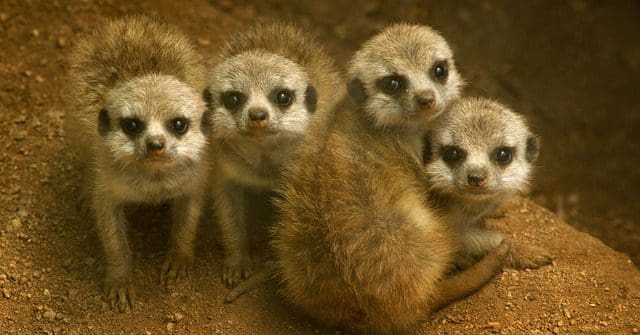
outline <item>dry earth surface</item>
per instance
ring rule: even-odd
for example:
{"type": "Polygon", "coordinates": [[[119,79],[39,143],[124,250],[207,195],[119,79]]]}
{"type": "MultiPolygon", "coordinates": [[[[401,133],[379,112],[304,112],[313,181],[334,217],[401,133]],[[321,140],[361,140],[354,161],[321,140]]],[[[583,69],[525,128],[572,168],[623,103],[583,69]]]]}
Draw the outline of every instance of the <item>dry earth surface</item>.
{"type": "Polygon", "coordinates": [[[143,208],[131,216],[131,238],[135,251],[137,302],[135,311],[124,314],[113,312],[103,301],[99,288],[102,273],[100,249],[90,221],[77,215],[75,208],[78,175],[63,139],[66,56],[77,35],[86,32],[100,17],[139,12],[154,13],[183,28],[197,43],[203,54],[210,54],[229,33],[265,17],[295,19],[318,34],[342,65],[357,45],[389,21],[401,19],[432,24],[448,37],[457,53],[459,65],[470,83],[469,92],[501,98],[531,118],[545,139],[535,199],[553,208],[558,216],[524,198],[512,202],[505,217],[490,222],[515,239],[546,246],[556,257],[553,265],[534,271],[506,271],[479,293],[440,312],[425,323],[425,333],[542,333],[639,333],[640,323],[640,273],[628,257],[607,247],[602,242],[563,223],[562,218],[605,239],[607,243],[638,258],[640,235],[636,216],[640,207],[636,201],[640,185],[637,153],[639,117],[639,103],[634,93],[640,68],[640,10],[637,2],[617,1],[615,7],[584,1],[520,3],[507,8],[502,1],[447,4],[440,2],[407,2],[403,5],[379,5],[365,1],[309,3],[207,1],[197,0],[181,4],[170,1],[24,1],[2,0],[0,6],[0,120],[5,129],[0,135],[3,148],[0,157],[0,334],[150,334],[167,333],[280,334],[334,334],[335,330],[323,328],[284,303],[269,284],[229,305],[221,304],[226,290],[219,279],[220,257],[210,225],[203,228],[199,244],[198,261],[190,279],[167,292],[159,284],[159,272],[169,227],[165,208],[143,208]]]}

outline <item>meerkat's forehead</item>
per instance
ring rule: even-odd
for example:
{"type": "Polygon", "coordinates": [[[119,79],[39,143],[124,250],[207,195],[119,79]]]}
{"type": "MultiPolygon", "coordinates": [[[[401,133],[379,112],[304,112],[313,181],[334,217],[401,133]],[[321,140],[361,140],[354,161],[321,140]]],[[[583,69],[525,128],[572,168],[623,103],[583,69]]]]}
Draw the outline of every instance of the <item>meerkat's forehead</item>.
{"type": "Polygon", "coordinates": [[[149,119],[167,119],[178,117],[198,118],[205,110],[204,103],[195,90],[173,76],[150,74],[127,81],[108,92],[106,96],[105,107],[113,117],[149,119]]]}
{"type": "Polygon", "coordinates": [[[401,73],[405,71],[427,72],[432,66],[435,61],[452,60],[453,54],[446,40],[434,30],[426,26],[400,24],[391,26],[365,43],[362,47],[354,56],[351,62],[349,71],[350,77],[360,77],[367,75],[377,77],[391,73],[401,73]]]}
{"type": "Polygon", "coordinates": [[[255,89],[266,91],[279,87],[304,90],[308,84],[309,79],[305,70],[298,64],[286,58],[276,54],[264,51],[256,51],[254,50],[231,57],[216,67],[213,86],[214,90],[222,91],[233,90],[248,91],[255,89]]]}
{"type": "Polygon", "coordinates": [[[525,144],[530,132],[522,116],[515,113],[505,106],[493,101],[486,99],[469,98],[456,102],[442,117],[435,128],[433,140],[441,145],[453,145],[465,148],[479,150],[492,149],[496,146],[510,146],[517,147],[525,144]]]}

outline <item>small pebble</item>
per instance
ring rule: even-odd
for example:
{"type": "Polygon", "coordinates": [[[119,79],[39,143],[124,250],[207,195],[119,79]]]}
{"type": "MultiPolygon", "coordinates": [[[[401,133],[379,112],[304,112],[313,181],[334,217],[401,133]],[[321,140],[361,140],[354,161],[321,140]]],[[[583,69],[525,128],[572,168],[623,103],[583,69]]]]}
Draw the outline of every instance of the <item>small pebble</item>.
{"type": "Polygon", "coordinates": [[[48,310],[43,313],[43,318],[50,320],[54,320],[56,318],[56,314],[55,312],[51,310],[48,310]]]}
{"type": "Polygon", "coordinates": [[[56,43],[57,47],[62,48],[66,47],[67,45],[67,41],[66,37],[62,36],[58,36],[56,40],[56,43]]]}
{"type": "Polygon", "coordinates": [[[176,324],[173,322],[168,322],[166,325],[166,327],[167,331],[172,332],[175,328],[176,324]]]}

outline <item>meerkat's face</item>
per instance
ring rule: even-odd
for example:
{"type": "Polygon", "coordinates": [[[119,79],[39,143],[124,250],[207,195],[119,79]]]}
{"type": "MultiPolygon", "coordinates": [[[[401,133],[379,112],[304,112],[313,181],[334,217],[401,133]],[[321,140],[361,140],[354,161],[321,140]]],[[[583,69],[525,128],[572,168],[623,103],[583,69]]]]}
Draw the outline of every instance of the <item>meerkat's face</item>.
{"type": "Polygon", "coordinates": [[[104,138],[107,148],[115,161],[124,166],[144,167],[154,169],[166,169],[175,165],[197,162],[201,157],[207,141],[208,119],[205,103],[197,92],[172,76],[149,75],[131,80],[107,93],[105,104],[100,112],[98,122],[100,135],[104,138]]]}
{"type": "Polygon", "coordinates": [[[308,122],[316,107],[316,91],[303,68],[290,60],[272,53],[255,51],[240,54],[226,60],[214,69],[211,82],[204,95],[212,112],[213,136],[219,138],[230,138],[238,136],[256,138],[281,134],[297,136],[304,133],[308,122]]]}
{"type": "Polygon", "coordinates": [[[458,196],[463,198],[480,200],[505,194],[510,194],[525,191],[528,185],[532,163],[537,158],[539,149],[538,138],[529,131],[523,118],[500,104],[484,99],[465,99],[456,103],[436,121],[427,138],[425,158],[427,174],[434,190],[458,196]]]}
{"type": "Polygon", "coordinates": [[[421,127],[441,113],[450,101],[458,97],[463,81],[458,73],[454,63],[453,54],[444,38],[429,27],[402,24],[389,27],[365,43],[361,49],[356,53],[350,62],[348,91],[351,97],[360,105],[362,105],[378,127],[398,126],[405,127],[421,127]]]}

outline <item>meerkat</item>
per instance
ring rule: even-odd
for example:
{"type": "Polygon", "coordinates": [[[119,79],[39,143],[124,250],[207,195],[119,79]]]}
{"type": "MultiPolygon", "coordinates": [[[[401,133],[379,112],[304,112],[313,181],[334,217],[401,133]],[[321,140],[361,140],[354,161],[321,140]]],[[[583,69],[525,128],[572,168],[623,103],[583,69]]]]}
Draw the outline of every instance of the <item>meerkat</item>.
{"type": "Polygon", "coordinates": [[[82,165],[83,183],[81,192],[91,213],[95,216],[95,227],[103,249],[106,263],[104,285],[106,296],[113,307],[121,311],[134,306],[132,258],[126,231],[125,205],[132,203],[146,203],[157,204],[171,200],[173,225],[169,246],[161,272],[161,280],[167,285],[186,274],[194,258],[194,240],[200,218],[208,166],[207,136],[209,125],[206,105],[201,93],[205,85],[205,68],[199,55],[192,44],[177,28],[153,18],[142,16],[132,16],[109,21],[79,41],[71,56],[71,105],[66,117],[66,134],[82,165]]]}
{"type": "Polygon", "coordinates": [[[331,59],[317,41],[306,32],[292,25],[281,23],[272,23],[257,26],[234,36],[227,42],[210,74],[205,96],[212,113],[212,145],[216,153],[211,170],[213,210],[218,224],[224,255],[222,278],[227,287],[234,287],[252,272],[252,260],[250,254],[250,237],[247,231],[247,212],[252,208],[246,197],[248,191],[270,193],[280,180],[282,168],[289,162],[299,142],[304,136],[308,123],[317,111],[328,109],[337,99],[337,91],[333,88],[343,81],[331,59]]]}
{"type": "MultiPolygon", "coordinates": [[[[504,238],[499,232],[481,228],[481,222],[484,217],[494,211],[505,201],[516,194],[525,192],[528,188],[532,166],[539,154],[539,139],[529,128],[524,118],[497,102],[483,98],[464,98],[452,104],[449,111],[443,114],[437,119],[426,138],[424,158],[427,177],[431,186],[430,199],[436,206],[441,209],[447,223],[453,226],[460,241],[460,249],[457,254],[456,265],[460,268],[466,268],[502,242],[504,238]]],[[[506,265],[517,269],[534,268],[551,263],[551,258],[547,251],[541,248],[509,241],[512,244],[506,265]]]]}
{"type": "Polygon", "coordinates": [[[422,138],[431,123],[459,94],[463,82],[455,66],[452,51],[443,37],[428,26],[397,24],[389,27],[363,44],[350,61],[347,88],[350,98],[342,100],[331,112],[332,120],[310,134],[300,147],[294,163],[289,166],[275,203],[280,217],[271,229],[275,271],[282,285],[281,292],[291,303],[322,322],[357,333],[405,333],[416,328],[429,312],[470,294],[488,282],[501,268],[508,246],[501,245],[471,268],[445,279],[453,263],[455,241],[448,227],[426,201],[427,186],[422,177],[422,138]]]}

